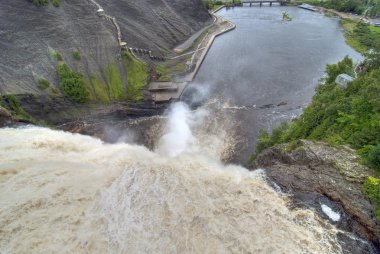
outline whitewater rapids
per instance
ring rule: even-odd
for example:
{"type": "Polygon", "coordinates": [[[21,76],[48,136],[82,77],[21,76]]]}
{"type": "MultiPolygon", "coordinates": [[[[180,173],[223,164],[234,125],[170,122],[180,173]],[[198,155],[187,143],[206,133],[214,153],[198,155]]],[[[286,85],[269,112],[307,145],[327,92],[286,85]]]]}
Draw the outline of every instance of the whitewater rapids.
{"type": "Polygon", "coordinates": [[[150,151],[142,146],[126,144],[106,144],[96,138],[38,127],[12,128],[0,129],[0,250],[1,254],[20,253],[235,253],[341,253],[334,227],[309,210],[292,210],[287,207],[287,198],[278,194],[267,184],[262,170],[251,172],[239,166],[225,165],[204,150],[191,132],[191,114],[186,107],[180,104],[171,114],[166,133],[155,151],[150,151]],[[180,126],[185,133],[179,132],[174,126],[180,126]]]}

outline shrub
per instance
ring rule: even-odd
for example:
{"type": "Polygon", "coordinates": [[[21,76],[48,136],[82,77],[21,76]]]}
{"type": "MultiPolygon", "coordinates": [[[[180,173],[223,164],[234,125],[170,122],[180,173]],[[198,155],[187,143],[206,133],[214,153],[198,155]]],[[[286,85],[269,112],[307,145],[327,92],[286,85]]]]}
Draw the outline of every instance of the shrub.
{"type": "Polygon", "coordinates": [[[334,80],[337,75],[343,72],[352,72],[352,61],[347,57],[337,64],[327,66],[327,77],[324,84],[319,85],[310,105],[304,111],[300,117],[292,122],[290,126],[282,125],[272,130],[271,136],[266,132],[261,132],[257,144],[256,152],[260,153],[263,150],[278,143],[290,142],[301,139],[317,140],[324,141],[331,145],[336,146],[344,144],[348,144],[357,149],[363,163],[380,172],[380,70],[378,69],[364,73],[349,84],[347,88],[342,88],[335,84],[334,80]]]}
{"type": "Polygon", "coordinates": [[[38,80],[38,87],[43,90],[47,89],[50,85],[49,81],[45,79],[42,79],[38,80]]]}
{"type": "Polygon", "coordinates": [[[368,165],[369,166],[377,170],[378,171],[380,171],[380,144],[379,144],[375,146],[370,146],[368,151],[366,155],[365,156],[365,160],[368,165]]]}
{"type": "Polygon", "coordinates": [[[52,2],[53,6],[58,7],[60,6],[60,0],[52,0],[52,2]]]}
{"type": "Polygon", "coordinates": [[[48,5],[49,4],[49,0],[32,0],[32,3],[36,5],[48,5]]]}
{"type": "Polygon", "coordinates": [[[374,204],[376,209],[376,216],[380,221],[380,179],[379,179],[369,176],[366,180],[363,185],[363,189],[370,199],[374,204]]]}
{"type": "Polygon", "coordinates": [[[80,61],[81,60],[81,56],[79,51],[74,51],[72,55],[75,60],[80,61]]]}
{"type": "Polygon", "coordinates": [[[60,64],[57,66],[57,70],[60,80],[60,86],[64,94],[68,97],[79,103],[81,103],[85,102],[89,99],[89,95],[90,95],[87,89],[82,75],[79,73],[71,70],[69,66],[65,64],[60,64]]]}
{"type": "Polygon", "coordinates": [[[3,96],[1,104],[3,107],[11,111],[13,116],[14,115],[15,115],[23,119],[25,119],[31,122],[35,122],[35,118],[34,120],[27,112],[25,112],[21,105],[21,103],[14,94],[8,94],[3,96]]]}
{"type": "Polygon", "coordinates": [[[63,58],[61,54],[57,51],[55,51],[53,55],[53,58],[57,61],[63,61],[63,58]]]}

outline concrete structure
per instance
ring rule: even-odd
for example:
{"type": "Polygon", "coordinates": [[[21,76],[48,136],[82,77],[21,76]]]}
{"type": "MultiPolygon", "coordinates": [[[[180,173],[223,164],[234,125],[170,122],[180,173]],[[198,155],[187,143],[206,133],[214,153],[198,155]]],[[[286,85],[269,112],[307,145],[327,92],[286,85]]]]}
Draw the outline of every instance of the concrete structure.
{"type": "Polygon", "coordinates": [[[152,99],[153,99],[155,103],[165,103],[169,102],[173,100],[178,100],[181,96],[183,92],[187,85],[187,82],[179,82],[181,83],[175,82],[152,82],[149,86],[149,90],[152,94],[152,99]]]}
{"type": "Polygon", "coordinates": [[[315,7],[311,5],[307,4],[301,4],[303,5],[299,5],[298,7],[304,9],[312,11],[317,11],[319,10],[315,7]]]}
{"type": "Polygon", "coordinates": [[[243,0],[240,2],[244,5],[245,4],[249,4],[251,6],[255,4],[259,4],[261,7],[263,3],[269,3],[269,4],[271,7],[273,3],[278,3],[282,5],[283,4],[289,2],[289,0],[243,0]]]}
{"type": "Polygon", "coordinates": [[[105,15],[104,9],[100,8],[97,10],[97,15],[100,16],[100,17],[105,15]]]}
{"type": "Polygon", "coordinates": [[[347,84],[352,81],[354,80],[354,78],[346,74],[341,74],[339,75],[338,75],[335,81],[337,84],[343,87],[347,87],[347,84]]]}

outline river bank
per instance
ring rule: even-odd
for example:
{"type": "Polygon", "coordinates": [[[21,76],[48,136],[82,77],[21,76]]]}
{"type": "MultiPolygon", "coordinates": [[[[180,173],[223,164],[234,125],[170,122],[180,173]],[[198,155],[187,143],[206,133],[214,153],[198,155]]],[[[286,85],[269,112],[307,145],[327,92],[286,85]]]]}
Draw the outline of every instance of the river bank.
{"type": "Polygon", "coordinates": [[[236,26],[231,22],[216,14],[216,12],[222,9],[221,7],[215,11],[210,12],[214,18],[213,24],[201,30],[194,35],[197,37],[191,37],[186,41],[174,49],[174,52],[181,54],[172,56],[171,56],[165,64],[166,66],[174,65],[178,66],[179,65],[178,61],[186,61],[186,70],[175,70],[168,74],[171,76],[170,81],[162,82],[155,82],[150,85],[149,89],[152,94],[153,101],[156,103],[165,103],[177,100],[179,100],[189,83],[193,81],[209,51],[216,38],[236,28],[236,26]]]}
{"type": "MultiPolygon", "coordinates": [[[[376,154],[375,148],[379,141],[377,125],[367,128],[365,121],[372,118],[375,123],[380,122],[376,104],[371,101],[365,111],[360,109],[360,104],[356,103],[354,107],[345,107],[351,105],[351,101],[359,102],[358,97],[363,96],[362,101],[365,105],[369,97],[364,91],[368,91],[374,98],[378,98],[379,80],[377,76],[378,70],[366,67],[356,72],[357,78],[346,87],[341,87],[334,83],[337,74],[346,73],[355,76],[355,63],[346,58],[341,63],[328,66],[326,70],[327,75],[316,91],[312,103],[307,106],[300,117],[292,121],[289,125],[283,124],[279,126],[269,135],[263,132],[260,137],[257,147],[259,151],[252,168],[266,168],[269,180],[275,183],[274,187],[291,195],[294,204],[313,208],[321,215],[334,222],[337,227],[347,232],[355,233],[360,238],[350,237],[353,241],[347,241],[343,239],[344,253],[380,253],[379,244],[380,227],[379,216],[379,200],[378,157],[372,157],[370,162],[368,154],[376,154]],[[341,122],[340,113],[345,115],[350,121],[341,122]],[[359,137],[369,143],[361,143],[354,137],[359,137]],[[361,151],[366,144],[367,153],[361,151]],[[371,244],[365,243],[364,239],[368,239],[371,244]],[[367,119],[361,122],[358,118],[367,119]],[[302,139],[314,140],[308,141],[302,139]]],[[[341,15],[342,22],[352,22],[355,26],[349,30],[344,26],[346,40],[352,47],[362,53],[366,53],[369,48],[366,43],[372,41],[363,39],[363,34],[370,35],[373,30],[365,25],[349,19],[345,15],[341,15]]]]}

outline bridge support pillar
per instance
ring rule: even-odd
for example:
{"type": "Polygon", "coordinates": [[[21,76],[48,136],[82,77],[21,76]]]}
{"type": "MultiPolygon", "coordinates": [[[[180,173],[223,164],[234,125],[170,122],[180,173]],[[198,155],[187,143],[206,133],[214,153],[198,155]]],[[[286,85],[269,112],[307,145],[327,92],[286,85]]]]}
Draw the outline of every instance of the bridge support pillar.
{"type": "Polygon", "coordinates": [[[252,2],[250,2],[250,7],[252,7],[252,2]]]}
{"type": "Polygon", "coordinates": [[[272,6],[272,2],[270,2],[270,6],[272,6]]]}
{"type": "Polygon", "coordinates": [[[260,8],[262,6],[262,2],[260,2],[260,8]]]}

